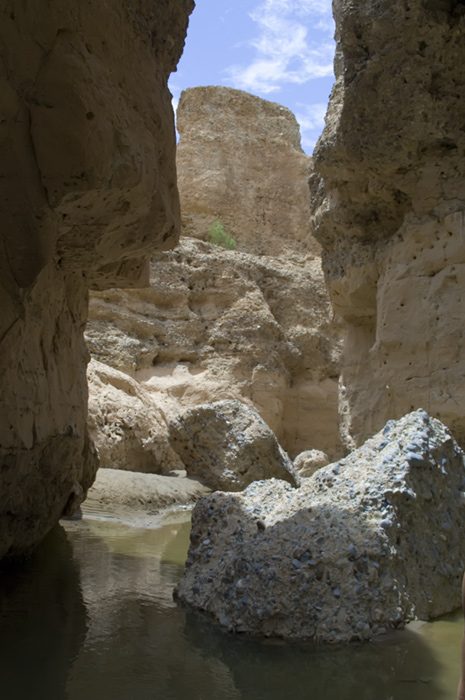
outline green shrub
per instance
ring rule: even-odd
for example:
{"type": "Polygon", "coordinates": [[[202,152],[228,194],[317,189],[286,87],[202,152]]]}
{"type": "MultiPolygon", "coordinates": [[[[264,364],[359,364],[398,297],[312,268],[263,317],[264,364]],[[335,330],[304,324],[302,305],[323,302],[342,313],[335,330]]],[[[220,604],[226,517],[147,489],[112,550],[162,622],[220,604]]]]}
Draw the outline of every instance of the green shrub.
{"type": "Polygon", "coordinates": [[[214,246],[218,246],[226,249],[233,250],[237,248],[237,244],[234,238],[224,230],[224,228],[220,221],[215,221],[208,229],[208,234],[210,239],[210,243],[214,245],[214,246]]]}

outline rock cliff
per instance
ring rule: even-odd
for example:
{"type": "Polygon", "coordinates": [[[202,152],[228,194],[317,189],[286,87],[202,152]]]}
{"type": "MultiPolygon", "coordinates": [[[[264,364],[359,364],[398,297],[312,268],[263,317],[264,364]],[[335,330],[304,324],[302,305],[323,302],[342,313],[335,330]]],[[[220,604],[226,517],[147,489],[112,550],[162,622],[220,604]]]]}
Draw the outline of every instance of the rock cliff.
{"type": "Polygon", "coordinates": [[[421,406],[450,426],[461,445],[465,444],[465,380],[463,300],[465,281],[465,132],[465,103],[463,99],[465,84],[465,6],[456,0],[393,2],[386,0],[353,3],[337,0],[334,4],[337,29],[336,80],[326,120],[326,127],[316,149],[312,190],[315,234],[323,247],[323,264],[334,308],[348,325],[342,361],[340,408],[345,442],[350,446],[360,444],[390,419],[421,406]]]}
{"type": "Polygon", "coordinates": [[[46,7],[9,0],[2,5],[0,26],[1,144],[0,193],[2,220],[0,267],[0,337],[2,364],[0,379],[0,554],[22,552],[39,540],[73,502],[79,502],[94,476],[95,463],[86,434],[86,350],[83,340],[88,286],[137,285],[147,278],[146,254],[155,248],[164,249],[176,243],[179,227],[179,205],[176,187],[174,125],[167,79],[181,54],[192,0],[152,2],[145,0],[79,3],[53,0],[46,7]]]}
{"type": "Polygon", "coordinates": [[[310,208],[308,184],[312,159],[301,150],[299,126],[293,114],[283,106],[231,88],[209,86],[189,89],[182,93],[177,112],[177,126],[180,136],[176,157],[182,214],[183,234],[207,240],[207,228],[218,219],[222,223],[226,231],[236,239],[239,249],[254,254],[279,256],[319,254],[320,247],[312,235],[309,225],[310,208]]]}
{"type": "MultiPolygon", "coordinates": [[[[338,432],[337,391],[340,328],[334,324],[319,260],[309,256],[301,261],[258,256],[237,251],[227,251],[193,239],[183,238],[177,250],[153,255],[149,288],[130,290],[111,289],[91,294],[86,335],[89,350],[96,359],[130,375],[152,394],[154,402],[170,421],[189,407],[221,399],[237,399],[255,408],[276,435],[280,443],[292,457],[308,447],[322,450],[333,457],[341,453],[338,432]]],[[[133,400],[130,396],[127,405],[132,408],[133,400]]],[[[160,470],[154,460],[154,471],[160,470]]],[[[104,466],[113,466],[103,459],[104,466]]]]}
{"type": "MultiPolygon", "coordinates": [[[[286,108],[240,91],[218,87],[200,87],[183,92],[177,112],[180,141],[176,152],[184,237],[176,252],[159,254],[152,260],[150,289],[95,292],[91,298],[87,340],[90,351],[98,360],[129,374],[151,392],[156,403],[171,420],[187,408],[219,399],[239,399],[257,410],[292,457],[310,447],[337,456],[341,448],[338,433],[337,390],[340,325],[333,322],[319,257],[320,247],[312,235],[309,220],[310,211],[308,181],[312,160],[301,151],[298,123],[286,108]],[[238,248],[233,253],[195,239],[207,237],[207,229],[216,219],[222,222],[226,232],[237,240],[238,248]]],[[[92,433],[101,445],[106,439],[94,420],[92,433]]],[[[101,465],[112,466],[105,456],[103,450],[101,465]]],[[[160,465],[153,462],[153,471],[160,471],[160,465]]]]}

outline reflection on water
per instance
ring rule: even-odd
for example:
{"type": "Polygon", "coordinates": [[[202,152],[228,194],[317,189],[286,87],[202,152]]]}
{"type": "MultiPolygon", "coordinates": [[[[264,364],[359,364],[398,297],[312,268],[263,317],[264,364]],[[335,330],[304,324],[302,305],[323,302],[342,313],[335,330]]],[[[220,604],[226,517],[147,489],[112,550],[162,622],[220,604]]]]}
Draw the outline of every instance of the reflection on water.
{"type": "Polygon", "coordinates": [[[458,677],[462,620],[458,614],[432,624],[418,625],[370,644],[329,650],[254,641],[221,633],[197,615],[174,605],[171,591],[181,575],[188,545],[188,513],[173,514],[159,529],[138,529],[107,521],[89,520],[67,523],[53,531],[33,558],[18,567],[9,565],[0,571],[0,654],[1,698],[7,700],[186,700],[287,700],[426,700],[454,700],[458,677]]]}
{"type": "Polygon", "coordinates": [[[72,547],[63,529],[57,526],[31,557],[18,563],[4,562],[0,568],[0,697],[4,700],[23,700],[33,698],[53,700],[64,700],[67,696],[65,691],[69,669],[85,640],[87,631],[86,610],[81,594],[79,570],[73,558],[72,547]]]}

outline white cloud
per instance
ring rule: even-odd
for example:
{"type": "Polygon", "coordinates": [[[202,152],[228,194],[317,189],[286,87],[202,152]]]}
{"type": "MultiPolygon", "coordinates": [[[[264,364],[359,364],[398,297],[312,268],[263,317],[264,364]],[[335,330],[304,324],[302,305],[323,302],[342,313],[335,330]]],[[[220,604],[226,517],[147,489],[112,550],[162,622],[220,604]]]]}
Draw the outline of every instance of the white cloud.
{"type": "Polygon", "coordinates": [[[309,105],[299,105],[300,108],[304,109],[296,113],[296,118],[301,126],[301,130],[313,130],[318,129],[323,130],[327,108],[327,103],[316,103],[309,105]]]}
{"type": "Polygon", "coordinates": [[[176,119],[176,113],[179,102],[180,96],[183,89],[177,85],[170,80],[168,84],[169,89],[172,95],[172,105],[175,117],[176,119]]]}
{"type": "Polygon", "coordinates": [[[325,117],[327,109],[327,103],[315,103],[308,105],[299,104],[299,111],[296,112],[296,118],[300,126],[302,148],[307,152],[312,152],[318,138],[323,130],[325,123],[325,117]]]}
{"type": "Polygon", "coordinates": [[[255,57],[248,66],[234,65],[227,70],[228,76],[234,87],[253,92],[265,94],[277,91],[286,83],[303,84],[313,78],[331,76],[334,51],[334,45],[332,40],[333,26],[330,0],[264,0],[248,14],[258,27],[258,35],[248,43],[255,51],[255,57]]]}

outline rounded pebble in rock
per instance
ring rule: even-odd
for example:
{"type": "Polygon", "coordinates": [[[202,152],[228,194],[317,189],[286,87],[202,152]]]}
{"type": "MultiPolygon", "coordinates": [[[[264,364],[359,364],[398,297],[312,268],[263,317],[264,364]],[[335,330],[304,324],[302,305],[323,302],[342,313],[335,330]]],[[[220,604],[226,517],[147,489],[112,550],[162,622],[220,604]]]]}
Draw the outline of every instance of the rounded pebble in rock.
{"type": "Polygon", "coordinates": [[[412,466],[419,466],[423,464],[425,460],[424,459],[422,455],[416,452],[410,451],[408,451],[405,456],[406,461],[412,466]]]}
{"type": "Polygon", "coordinates": [[[356,546],[352,543],[351,543],[348,548],[348,550],[349,554],[353,557],[356,557],[357,555],[357,550],[356,546]]]}

